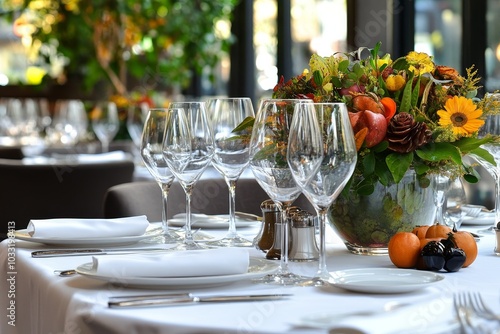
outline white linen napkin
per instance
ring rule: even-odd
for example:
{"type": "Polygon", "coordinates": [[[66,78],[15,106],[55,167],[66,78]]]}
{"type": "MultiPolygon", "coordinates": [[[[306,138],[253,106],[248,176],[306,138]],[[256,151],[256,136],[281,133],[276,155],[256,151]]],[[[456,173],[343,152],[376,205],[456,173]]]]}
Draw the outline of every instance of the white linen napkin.
{"type": "Polygon", "coordinates": [[[85,163],[85,162],[89,163],[94,162],[118,161],[121,161],[126,159],[127,158],[127,154],[125,152],[121,151],[112,151],[110,152],[101,153],[95,154],[79,154],[77,157],[78,162],[85,163]]]}
{"type": "Polygon", "coordinates": [[[225,275],[240,274],[247,273],[249,264],[249,254],[247,250],[239,248],[220,248],[218,249],[190,250],[177,252],[155,253],[148,253],[106,256],[93,256],[93,263],[91,271],[98,275],[109,277],[191,277],[225,275]]]}
{"type": "Polygon", "coordinates": [[[85,219],[63,218],[36,220],[31,220],[28,225],[27,230],[31,237],[45,238],[101,238],[135,236],[140,236],[144,234],[149,224],[146,215],[112,219],[85,219]]]}

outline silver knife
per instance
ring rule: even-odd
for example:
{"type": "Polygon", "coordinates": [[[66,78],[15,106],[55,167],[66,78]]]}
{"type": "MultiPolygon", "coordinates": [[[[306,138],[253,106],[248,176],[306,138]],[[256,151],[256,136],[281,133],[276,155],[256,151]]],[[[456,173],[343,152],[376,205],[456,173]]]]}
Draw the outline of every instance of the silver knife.
{"type": "Polygon", "coordinates": [[[34,258],[54,257],[65,256],[76,256],[95,255],[118,254],[128,254],[142,252],[151,252],[168,251],[168,248],[126,248],[106,249],[102,249],[96,248],[94,249],[62,249],[42,250],[34,251],[30,254],[34,258]]]}
{"type": "Polygon", "coordinates": [[[112,297],[108,302],[108,307],[112,308],[127,307],[146,307],[161,306],[184,305],[194,304],[208,302],[242,302],[255,301],[278,300],[292,295],[290,294],[273,294],[251,295],[221,295],[201,297],[193,296],[190,294],[171,294],[169,295],[165,295],[133,296],[129,296],[129,298],[119,297],[112,297]]]}

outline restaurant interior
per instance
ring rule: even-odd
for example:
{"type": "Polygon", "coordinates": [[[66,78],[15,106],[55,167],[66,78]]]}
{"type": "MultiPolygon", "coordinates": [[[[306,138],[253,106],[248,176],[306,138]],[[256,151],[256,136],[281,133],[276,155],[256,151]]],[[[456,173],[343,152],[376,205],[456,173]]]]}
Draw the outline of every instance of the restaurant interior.
{"type": "Polygon", "coordinates": [[[500,136],[500,4],[498,0],[154,0],[137,2],[132,0],[3,0],[0,5],[0,306],[0,333],[353,333],[500,333],[500,291],[496,277],[500,250],[500,157],[497,151],[500,136]],[[280,128],[266,128],[283,105],[293,108],[284,148],[262,165],[263,146],[280,142],[280,128]],[[324,138],[311,148],[321,125],[308,111],[328,107],[339,119],[329,151],[324,138]],[[460,110],[460,127],[453,116],[446,131],[440,118],[454,98],[470,101],[471,111],[460,110]],[[360,106],[359,112],[352,104],[357,97],[374,99],[381,112],[360,106]],[[217,152],[245,146],[245,163],[217,152]],[[217,145],[220,128],[232,126],[232,144],[217,145]],[[427,247],[431,242],[442,248],[438,269],[427,247]],[[359,199],[367,188],[378,196],[377,205],[359,199]],[[268,166],[285,161],[286,177],[268,166]],[[330,164],[340,164],[328,174],[322,170],[329,154],[330,164]],[[388,76],[404,80],[397,89],[389,86],[388,76]],[[416,228],[444,227],[436,236],[416,228]],[[468,246],[458,241],[464,232],[474,242],[468,246]],[[401,113],[412,118],[409,126],[403,121],[394,121],[401,113]],[[399,259],[413,251],[410,265],[399,259]],[[355,189],[360,197],[341,200],[355,189]],[[388,99],[393,102],[394,114],[388,115],[388,99]],[[438,98],[447,102],[432,110],[438,98]],[[399,233],[408,238],[396,246],[399,233]],[[360,75],[360,65],[373,68],[360,75]],[[464,259],[455,270],[450,263],[464,259]],[[433,71],[423,72],[428,60],[433,71]],[[383,128],[372,124],[378,116],[383,128]],[[225,107],[232,116],[222,115],[225,107]]]}

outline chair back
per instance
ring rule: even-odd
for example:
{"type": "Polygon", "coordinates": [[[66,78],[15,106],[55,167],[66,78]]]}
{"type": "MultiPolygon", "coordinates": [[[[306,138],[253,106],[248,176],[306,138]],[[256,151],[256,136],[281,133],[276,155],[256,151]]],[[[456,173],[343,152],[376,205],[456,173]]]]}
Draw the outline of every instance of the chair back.
{"type": "MultiPolygon", "coordinates": [[[[105,196],[104,209],[106,218],[116,218],[137,215],[146,215],[151,222],[161,222],[162,205],[160,188],[155,181],[142,181],[118,185],[110,188],[105,196]]],[[[202,178],[196,184],[193,190],[191,202],[192,213],[219,214],[227,214],[229,210],[229,194],[227,185],[222,178],[202,178]]],[[[243,178],[237,181],[236,194],[236,211],[262,215],[260,204],[269,197],[254,178],[243,178]]],[[[184,191],[178,182],[174,182],[169,190],[167,201],[167,219],[171,218],[176,214],[186,212],[186,199],[184,191]]],[[[294,204],[314,214],[314,209],[302,194],[294,204]]]]}
{"type": "Polygon", "coordinates": [[[112,162],[61,164],[40,164],[28,165],[15,160],[0,159],[0,234],[5,234],[7,230],[7,223],[11,221],[15,222],[15,229],[26,228],[31,219],[62,218],[100,218],[104,217],[103,203],[106,190],[117,184],[131,182],[133,178],[134,163],[128,160],[112,162]]]}

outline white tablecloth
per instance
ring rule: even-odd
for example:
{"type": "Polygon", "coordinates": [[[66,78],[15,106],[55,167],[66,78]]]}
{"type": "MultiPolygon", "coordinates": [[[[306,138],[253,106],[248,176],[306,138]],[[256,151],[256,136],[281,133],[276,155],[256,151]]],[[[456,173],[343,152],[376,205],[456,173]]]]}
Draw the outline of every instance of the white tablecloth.
{"type": "MultiPolygon", "coordinates": [[[[247,281],[236,282],[222,287],[195,289],[189,291],[200,296],[214,294],[279,293],[292,293],[292,298],[277,301],[207,304],[134,309],[111,309],[106,306],[109,296],[129,295],[135,293],[154,293],[167,291],[130,289],[115,286],[79,275],[63,278],[54,274],[55,269],[69,269],[91,261],[91,256],[44,258],[30,258],[31,251],[48,247],[29,242],[6,240],[0,244],[0,260],[2,267],[0,274],[0,307],[2,315],[0,323],[0,333],[42,333],[201,333],[327,333],[327,329],[314,329],[297,326],[301,318],[325,312],[333,314],[340,312],[344,313],[361,309],[381,310],[389,302],[419,303],[446,296],[450,297],[453,291],[460,289],[479,290],[489,300],[494,300],[500,314],[499,294],[500,288],[498,284],[500,258],[494,255],[494,235],[486,235],[479,243],[479,256],[473,265],[456,273],[444,273],[446,279],[439,284],[414,292],[394,295],[353,293],[336,288],[325,289],[312,287],[285,287],[257,284],[247,281]],[[7,254],[8,244],[15,253],[7,254]]],[[[328,248],[329,271],[353,268],[394,268],[387,256],[363,256],[350,254],[335,237],[330,236],[328,248]]],[[[311,275],[315,273],[317,262],[307,263],[291,263],[292,270],[311,275]]],[[[423,308],[415,318],[425,330],[425,325],[437,316],[431,310],[423,308]]],[[[248,228],[240,230],[251,238],[256,234],[256,228],[248,228]]],[[[252,255],[263,257],[263,253],[253,249],[252,255]]],[[[224,230],[216,232],[212,230],[205,232],[222,235],[224,230]]]]}

